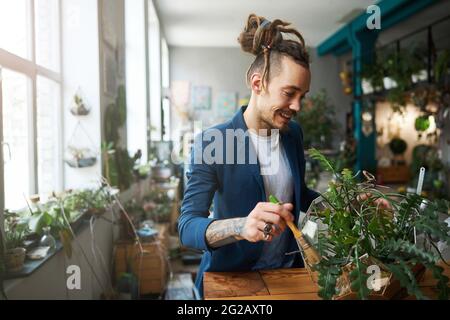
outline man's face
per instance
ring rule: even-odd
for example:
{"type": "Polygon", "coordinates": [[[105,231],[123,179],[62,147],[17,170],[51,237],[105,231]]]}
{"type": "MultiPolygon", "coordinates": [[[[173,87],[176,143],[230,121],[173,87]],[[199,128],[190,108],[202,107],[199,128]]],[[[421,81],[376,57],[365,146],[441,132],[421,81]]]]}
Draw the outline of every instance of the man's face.
{"type": "Polygon", "coordinates": [[[261,91],[258,96],[257,108],[259,113],[259,119],[263,128],[285,130],[290,119],[294,117],[300,110],[301,105],[301,101],[309,90],[310,84],[310,71],[304,67],[298,64],[292,59],[282,55],[281,66],[281,72],[277,75],[271,78],[265,90],[261,91]]]}

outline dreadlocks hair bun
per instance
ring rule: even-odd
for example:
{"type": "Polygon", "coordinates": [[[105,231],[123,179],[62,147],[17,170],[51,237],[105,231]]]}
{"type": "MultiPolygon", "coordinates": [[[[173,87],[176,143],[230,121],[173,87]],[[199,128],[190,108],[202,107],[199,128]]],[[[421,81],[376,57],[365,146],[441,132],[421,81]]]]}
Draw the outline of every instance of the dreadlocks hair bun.
{"type": "Polygon", "coordinates": [[[249,83],[251,72],[261,68],[263,65],[263,87],[269,79],[269,75],[270,67],[278,67],[281,55],[285,55],[290,57],[299,64],[309,69],[309,56],[306,50],[303,36],[295,28],[290,27],[291,23],[277,19],[270,21],[264,17],[252,13],[249,16],[243,31],[239,34],[238,41],[243,51],[257,56],[247,72],[247,83],[249,83]],[[295,39],[284,39],[283,34],[288,35],[295,39]],[[275,55],[271,53],[279,53],[275,55]]]}

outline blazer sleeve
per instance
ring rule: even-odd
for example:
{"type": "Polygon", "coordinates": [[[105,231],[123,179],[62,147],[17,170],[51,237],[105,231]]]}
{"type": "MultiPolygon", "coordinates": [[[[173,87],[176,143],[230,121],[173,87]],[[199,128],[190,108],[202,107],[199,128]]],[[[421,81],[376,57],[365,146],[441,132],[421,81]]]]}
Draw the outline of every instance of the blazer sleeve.
{"type": "Polygon", "coordinates": [[[214,164],[206,164],[201,157],[204,147],[201,134],[196,137],[191,151],[191,155],[188,169],[186,173],[187,181],[181,208],[181,212],[178,221],[178,228],[181,244],[188,247],[206,251],[212,251],[213,249],[209,247],[206,241],[206,229],[215,219],[208,218],[210,206],[218,184],[216,172],[214,164]]]}

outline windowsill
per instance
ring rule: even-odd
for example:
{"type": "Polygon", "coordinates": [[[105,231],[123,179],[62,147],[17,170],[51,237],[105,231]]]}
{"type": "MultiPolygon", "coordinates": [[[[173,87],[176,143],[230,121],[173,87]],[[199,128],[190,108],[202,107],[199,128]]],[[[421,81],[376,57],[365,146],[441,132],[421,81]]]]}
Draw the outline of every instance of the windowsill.
{"type": "MultiPolygon", "coordinates": [[[[5,280],[9,280],[28,277],[36,271],[42,266],[59,252],[63,249],[62,243],[58,240],[56,240],[56,248],[47,254],[43,259],[37,260],[31,260],[26,258],[23,268],[20,271],[12,272],[7,271],[3,278],[5,280]]],[[[79,217],[79,219],[74,222],[72,226],[75,235],[77,235],[83,230],[89,226],[89,222],[86,218],[87,214],[84,214],[79,217]]]]}

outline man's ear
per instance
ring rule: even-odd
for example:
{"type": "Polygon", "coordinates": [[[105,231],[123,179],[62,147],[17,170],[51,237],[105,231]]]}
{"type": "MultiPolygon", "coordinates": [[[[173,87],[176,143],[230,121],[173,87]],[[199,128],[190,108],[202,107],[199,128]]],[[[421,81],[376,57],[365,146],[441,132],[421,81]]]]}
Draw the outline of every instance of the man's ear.
{"type": "Polygon", "coordinates": [[[251,90],[255,92],[256,94],[260,94],[262,91],[263,90],[262,85],[262,76],[260,73],[256,72],[251,75],[250,82],[251,90]]]}

